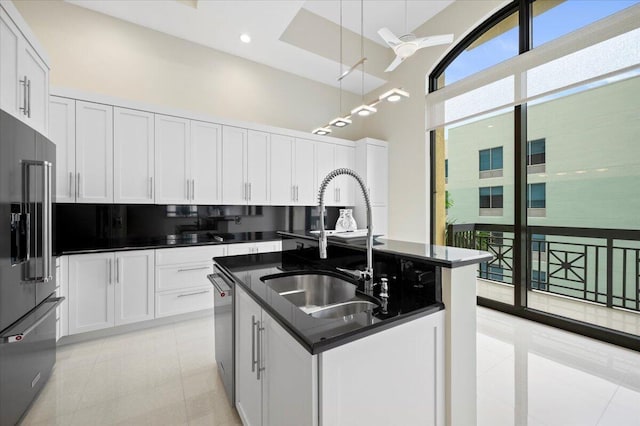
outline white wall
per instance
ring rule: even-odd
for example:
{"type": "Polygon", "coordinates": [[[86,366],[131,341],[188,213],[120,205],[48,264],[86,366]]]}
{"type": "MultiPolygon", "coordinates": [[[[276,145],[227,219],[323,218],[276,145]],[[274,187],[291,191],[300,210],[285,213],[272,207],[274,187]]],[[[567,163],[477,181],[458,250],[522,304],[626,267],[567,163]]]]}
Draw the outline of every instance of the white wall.
{"type": "MultiPolygon", "coordinates": [[[[335,117],[339,98],[338,90],[323,84],[232,55],[171,36],[57,0],[19,0],[13,2],[51,58],[51,85],[64,87],[234,119],[305,131],[318,127],[326,117],[335,117]]],[[[358,137],[358,124],[354,124],[340,133],[339,138],[354,139],[358,137]]],[[[343,97],[345,105],[358,104],[360,97],[344,91],[343,97]]]]}

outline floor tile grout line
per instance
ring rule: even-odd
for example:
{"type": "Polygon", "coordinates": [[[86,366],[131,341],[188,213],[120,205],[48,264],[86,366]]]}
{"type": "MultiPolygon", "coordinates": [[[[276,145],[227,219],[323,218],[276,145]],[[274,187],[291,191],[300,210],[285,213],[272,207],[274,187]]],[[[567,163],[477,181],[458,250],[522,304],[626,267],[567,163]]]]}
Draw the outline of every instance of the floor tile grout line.
{"type": "Polygon", "coordinates": [[[615,396],[618,392],[620,388],[620,385],[618,385],[615,390],[610,397],[608,402],[604,408],[595,425],[598,426],[600,423],[611,404],[615,396]]]}

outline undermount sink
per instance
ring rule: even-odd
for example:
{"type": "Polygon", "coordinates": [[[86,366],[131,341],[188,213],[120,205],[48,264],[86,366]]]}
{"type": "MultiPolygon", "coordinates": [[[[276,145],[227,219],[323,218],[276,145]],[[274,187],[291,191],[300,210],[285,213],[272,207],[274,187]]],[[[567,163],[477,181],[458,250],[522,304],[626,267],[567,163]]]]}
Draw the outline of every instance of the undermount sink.
{"type": "Polygon", "coordinates": [[[288,273],[261,277],[262,282],[303,311],[315,318],[339,318],[376,308],[377,304],[367,300],[362,300],[366,298],[356,293],[356,285],[331,273],[322,271],[322,272],[288,273]]]}
{"type": "Polygon", "coordinates": [[[371,301],[356,300],[358,301],[350,301],[324,307],[310,313],[309,315],[315,318],[332,319],[345,317],[367,311],[371,311],[379,306],[371,301]]]}

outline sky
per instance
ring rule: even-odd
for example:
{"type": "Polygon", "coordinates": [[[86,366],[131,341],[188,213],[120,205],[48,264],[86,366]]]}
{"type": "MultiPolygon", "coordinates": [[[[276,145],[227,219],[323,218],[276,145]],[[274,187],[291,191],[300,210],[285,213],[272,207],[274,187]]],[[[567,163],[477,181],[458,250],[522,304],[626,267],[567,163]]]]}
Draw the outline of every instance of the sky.
{"type": "MultiPolygon", "coordinates": [[[[640,0],[568,0],[555,7],[535,17],[533,23],[533,42],[534,48],[591,23],[636,4],[640,3],[640,0]]],[[[518,32],[516,27],[485,43],[471,50],[466,50],[455,59],[447,68],[445,74],[445,83],[449,84],[510,58],[518,55],[518,32]]]]}

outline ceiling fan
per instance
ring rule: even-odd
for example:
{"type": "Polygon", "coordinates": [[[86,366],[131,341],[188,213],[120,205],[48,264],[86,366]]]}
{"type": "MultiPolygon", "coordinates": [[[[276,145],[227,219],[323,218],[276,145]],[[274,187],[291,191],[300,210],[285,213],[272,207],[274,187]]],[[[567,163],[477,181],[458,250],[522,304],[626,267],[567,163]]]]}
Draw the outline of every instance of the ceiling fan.
{"type": "Polygon", "coordinates": [[[418,50],[423,48],[452,43],[453,39],[453,34],[438,35],[418,38],[413,34],[407,32],[407,2],[405,1],[405,35],[398,37],[386,27],[379,30],[378,33],[382,38],[393,50],[396,55],[396,57],[384,72],[388,72],[392,71],[406,59],[414,54],[418,50]]]}

